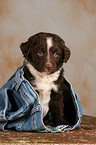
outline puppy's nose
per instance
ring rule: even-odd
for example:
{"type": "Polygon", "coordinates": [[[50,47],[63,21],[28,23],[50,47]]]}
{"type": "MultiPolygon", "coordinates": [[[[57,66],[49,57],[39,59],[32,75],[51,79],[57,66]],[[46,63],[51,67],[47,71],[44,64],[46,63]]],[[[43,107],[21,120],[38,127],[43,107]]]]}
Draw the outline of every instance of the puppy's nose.
{"type": "Polygon", "coordinates": [[[52,63],[48,62],[47,64],[46,62],[46,66],[47,70],[51,70],[53,66],[52,63]]]}

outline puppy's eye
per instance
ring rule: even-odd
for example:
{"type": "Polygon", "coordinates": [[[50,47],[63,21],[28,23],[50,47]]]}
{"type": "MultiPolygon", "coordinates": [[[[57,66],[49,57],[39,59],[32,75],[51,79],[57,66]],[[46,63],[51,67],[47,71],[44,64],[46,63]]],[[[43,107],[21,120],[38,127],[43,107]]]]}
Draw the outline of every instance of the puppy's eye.
{"type": "Polygon", "coordinates": [[[39,56],[43,56],[43,52],[41,51],[40,51],[36,54],[39,56]]]}
{"type": "Polygon", "coordinates": [[[58,53],[55,52],[54,55],[54,57],[58,57],[58,53]]]}

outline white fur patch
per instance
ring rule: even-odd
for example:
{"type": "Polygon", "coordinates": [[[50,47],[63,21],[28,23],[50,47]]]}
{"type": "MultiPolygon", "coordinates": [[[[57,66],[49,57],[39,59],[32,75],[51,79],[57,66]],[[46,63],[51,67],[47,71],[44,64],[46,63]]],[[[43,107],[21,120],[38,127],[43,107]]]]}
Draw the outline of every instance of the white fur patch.
{"type": "Polygon", "coordinates": [[[49,109],[48,102],[49,104],[50,98],[50,94],[52,89],[56,91],[58,91],[58,87],[55,83],[54,85],[54,80],[55,82],[58,78],[60,74],[60,70],[62,69],[60,69],[56,72],[52,74],[48,75],[45,73],[41,73],[36,70],[27,60],[25,60],[28,68],[30,72],[35,78],[36,79],[35,82],[36,88],[34,88],[34,89],[39,91],[39,103],[41,104],[42,108],[43,117],[46,115],[49,109]]]}
{"type": "Polygon", "coordinates": [[[47,44],[47,48],[48,58],[48,62],[50,62],[50,55],[49,51],[50,49],[53,45],[52,37],[47,37],[46,40],[47,44]]]}
{"type": "Polygon", "coordinates": [[[47,44],[47,48],[49,49],[53,46],[52,37],[48,37],[46,38],[47,44]]]}

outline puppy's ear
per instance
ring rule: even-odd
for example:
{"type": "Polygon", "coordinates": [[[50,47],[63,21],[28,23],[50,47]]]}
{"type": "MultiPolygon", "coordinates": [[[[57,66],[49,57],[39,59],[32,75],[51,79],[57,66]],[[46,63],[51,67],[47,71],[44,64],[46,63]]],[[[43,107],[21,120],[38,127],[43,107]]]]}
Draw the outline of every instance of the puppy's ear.
{"type": "Polygon", "coordinates": [[[64,60],[62,60],[66,63],[70,57],[71,53],[69,49],[69,47],[68,49],[65,45],[64,50],[64,60]]]}
{"type": "Polygon", "coordinates": [[[21,43],[20,48],[24,56],[24,57],[28,57],[28,56],[30,49],[30,45],[34,44],[33,43],[33,40],[34,36],[31,36],[28,40],[27,42],[23,43],[21,43]]]}
{"type": "Polygon", "coordinates": [[[29,46],[28,41],[26,42],[21,44],[20,47],[21,50],[25,58],[26,57],[27,57],[29,49],[29,46]]]}

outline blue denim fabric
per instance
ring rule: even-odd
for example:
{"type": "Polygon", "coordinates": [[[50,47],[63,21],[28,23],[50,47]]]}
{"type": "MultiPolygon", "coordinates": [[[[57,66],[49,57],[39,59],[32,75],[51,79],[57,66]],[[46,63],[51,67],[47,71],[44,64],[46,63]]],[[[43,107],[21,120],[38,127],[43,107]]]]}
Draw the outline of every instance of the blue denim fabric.
{"type": "Polygon", "coordinates": [[[72,130],[76,128],[80,124],[82,116],[82,107],[79,101],[79,98],[77,93],[73,88],[71,84],[66,80],[70,86],[70,89],[72,93],[72,97],[75,108],[77,113],[76,114],[76,124],[72,126],[66,125],[60,125],[56,127],[46,126],[44,125],[42,115],[42,109],[40,104],[39,103],[38,99],[38,95],[35,91],[33,87],[31,85],[24,77],[23,66],[19,66],[16,71],[3,87],[0,90],[0,130],[11,130],[26,131],[45,132],[62,132],[72,130]]]}

